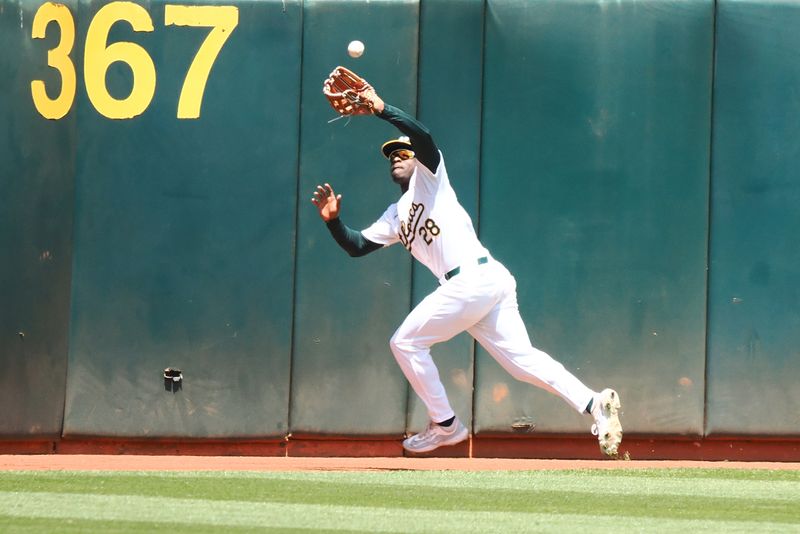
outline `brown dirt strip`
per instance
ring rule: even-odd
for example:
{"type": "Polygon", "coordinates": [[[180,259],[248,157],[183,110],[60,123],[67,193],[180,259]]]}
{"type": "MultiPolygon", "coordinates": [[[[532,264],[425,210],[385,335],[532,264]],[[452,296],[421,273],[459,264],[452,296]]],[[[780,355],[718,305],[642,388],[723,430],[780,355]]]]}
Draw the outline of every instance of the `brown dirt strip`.
{"type": "Polygon", "coordinates": [[[629,461],[597,460],[542,460],[518,459],[439,458],[339,458],[200,456],[100,455],[60,455],[0,455],[0,470],[65,470],[176,471],[376,471],[403,470],[448,470],[471,471],[502,470],[608,469],[669,468],[711,468],[800,470],[800,463],[766,462],[730,462],[633,460],[629,461]]]}

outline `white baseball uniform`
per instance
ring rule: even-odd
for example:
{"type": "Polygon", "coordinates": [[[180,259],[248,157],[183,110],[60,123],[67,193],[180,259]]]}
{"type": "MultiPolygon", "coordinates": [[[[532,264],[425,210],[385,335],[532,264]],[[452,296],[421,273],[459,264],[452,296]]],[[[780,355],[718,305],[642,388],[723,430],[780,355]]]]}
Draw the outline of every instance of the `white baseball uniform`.
{"type": "Polygon", "coordinates": [[[418,161],[407,190],[396,203],[390,205],[380,219],[361,232],[370,241],[387,246],[400,242],[439,279],[441,285],[414,308],[391,338],[391,350],[414,390],[426,405],[430,418],[436,423],[455,416],[430,353],[431,345],[445,341],[466,330],[516,379],[530,383],[561,396],[580,413],[585,409],[595,393],[546,353],[533,347],[518,310],[515,279],[501,263],[493,259],[477,238],[471,219],[459,202],[448,178],[443,157],[439,151],[440,160],[435,174],[418,161]]]}

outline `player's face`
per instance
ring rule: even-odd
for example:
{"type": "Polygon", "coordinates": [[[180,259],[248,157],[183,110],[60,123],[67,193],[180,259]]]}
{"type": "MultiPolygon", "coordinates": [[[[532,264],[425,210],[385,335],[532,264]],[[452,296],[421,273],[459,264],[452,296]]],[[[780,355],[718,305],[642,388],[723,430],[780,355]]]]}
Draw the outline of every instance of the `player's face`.
{"type": "Polygon", "coordinates": [[[389,158],[391,175],[394,182],[401,186],[404,191],[407,189],[409,181],[414,171],[415,165],[414,152],[402,149],[393,152],[389,158]]]}

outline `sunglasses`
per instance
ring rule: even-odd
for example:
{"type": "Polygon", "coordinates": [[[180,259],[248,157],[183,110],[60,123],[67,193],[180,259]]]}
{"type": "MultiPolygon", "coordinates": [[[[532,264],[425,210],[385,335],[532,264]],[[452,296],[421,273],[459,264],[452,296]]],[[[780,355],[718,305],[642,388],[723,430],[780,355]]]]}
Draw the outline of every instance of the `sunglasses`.
{"type": "Polygon", "coordinates": [[[399,157],[401,160],[405,160],[410,159],[416,157],[413,151],[406,149],[399,149],[392,152],[389,156],[389,160],[393,160],[395,156],[399,157]]]}

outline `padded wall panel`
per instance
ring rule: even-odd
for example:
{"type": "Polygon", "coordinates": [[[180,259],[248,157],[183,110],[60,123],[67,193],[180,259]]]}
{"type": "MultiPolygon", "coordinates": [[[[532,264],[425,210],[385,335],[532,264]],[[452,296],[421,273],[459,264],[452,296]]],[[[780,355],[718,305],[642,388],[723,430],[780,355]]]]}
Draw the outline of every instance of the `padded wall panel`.
{"type": "MultiPolygon", "coordinates": [[[[587,0],[489,1],[487,15],[481,187],[481,240],[517,277],[520,309],[535,345],[551,354],[595,390],[614,385],[623,397],[626,432],[700,434],[703,426],[707,221],[713,22],[713,1],[666,1],[614,2],[587,0]]],[[[515,421],[525,420],[543,432],[587,432],[591,421],[554,396],[514,380],[480,350],[476,368],[476,431],[508,432],[515,421]]]]}
{"type": "Polygon", "coordinates": [[[332,435],[401,435],[405,429],[408,386],[388,347],[388,340],[409,310],[411,258],[400,245],[357,259],[350,258],[334,241],[309,200],[317,184],[328,182],[343,196],[341,220],[354,229],[364,229],[381,216],[387,206],[399,197],[399,189],[391,181],[386,161],[379,151],[382,142],[398,133],[390,124],[370,115],[338,120],[321,91],[323,81],[336,65],[343,65],[364,76],[387,102],[414,112],[417,80],[418,6],[417,2],[305,1],[304,10],[303,93],[297,255],[297,292],[291,398],[291,430],[293,434],[332,435]],[[356,61],[345,53],[349,41],[360,38],[366,45],[366,53],[356,61]]]}
{"type": "MultiPolygon", "coordinates": [[[[420,68],[418,117],[431,131],[444,156],[451,182],[462,204],[471,216],[478,229],[478,182],[479,172],[484,6],[482,0],[429,0],[421,4],[420,35],[420,68]]],[[[445,343],[435,346],[432,353],[452,406],[463,423],[469,426],[471,422],[474,373],[474,341],[466,332],[445,343]]],[[[438,282],[426,267],[414,262],[413,303],[417,303],[438,286],[438,282]]],[[[412,391],[410,428],[413,433],[423,429],[429,419],[424,405],[412,391]]]]}
{"type": "MultiPolygon", "coordinates": [[[[131,25],[120,21],[111,27],[108,42],[127,41],[140,45],[152,58],[158,79],[153,99],[142,114],[129,120],[105,117],[85,91],[79,91],[74,270],[71,335],[64,434],[127,437],[282,437],[287,432],[293,271],[302,10],[299,1],[224,2],[238,8],[238,23],[215,59],[206,84],[199,119],[177,119],[177,107],[187,70],[210,29],[166,24],[164,2],[146,4],[154,31],[131,31],[131,25]],[[182,390],[167,389],[161,373],[168,365],[183,369],[182,390]]],[[[118,100],[130,94],[133,82],[130,68],[115,62],[106,74],[108,91],[118,100]]],[[[79,33],[85,36],[105,1],[83,4],[79,33]]]]}
{"type": "Polygon", "coordinates": [[[712,435],[800,435],[800,391],[796,385],[800,366],[800,233],[800,174],[800,100],[796,97],[800,80],[800,63],[797,52],[800,41],[800,2],[735,2],[726,0],[718,3],[712,191],[711,261],[710,266],[707,434],[712,435]]]}
{"type": "MultiPolygon", "coordinates": [[[[61,430],[66,373],[73,205],[74,153],[76,138],[74,114],[59,120],[47,120],[37,110],[32,99],[31,80],[44,80],[50,98],[56,98],[62,85],[58,71],[48,66],[48,51],[58,47],[61,37],[57,24],[50,24],[43,39],[32,39],[32,25],[39,3],[0,1],[0,191],[0,254],[0,407],[0,436],[28,438],[58,436],[61,430]]],[[[63,3],[75,10],[76,1],[63,3]]]]}

